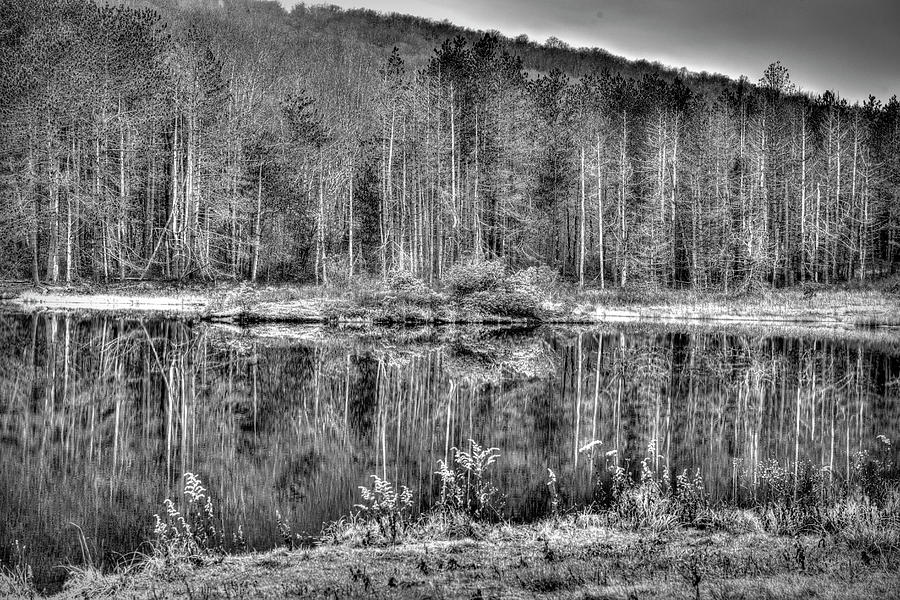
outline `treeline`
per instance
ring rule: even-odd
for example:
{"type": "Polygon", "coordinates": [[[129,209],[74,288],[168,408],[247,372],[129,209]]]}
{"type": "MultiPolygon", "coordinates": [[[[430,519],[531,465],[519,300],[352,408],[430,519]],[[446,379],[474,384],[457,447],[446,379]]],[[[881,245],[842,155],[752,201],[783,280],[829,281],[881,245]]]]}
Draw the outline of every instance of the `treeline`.
{"type": "MultiPolygon", "coordinates": [[[[757,85],[660,70],[629,78],[613,67],[574,77],[559,70],[534,75],[518,51],[532,43],[486,34],[472,42],[462,35],[443,42],[427,59],[395,50],[390,56],[358,33],[361,11],[342,12],[328,7],[297,7],[289,14],[272,2],[238,0],[190,5],[162,1],[109,6],[82,0],[0,1],[0,274],[46,282],[146,278],[334,281],[404,269],[433,282],[451,265],[466,258],[502,258],[516,266],[547,263],[575,281],[602,286],[641,284],[732,290],[756,286],[863,279],[896,271],[900,249],[900,102],[850,104],[829,91],[814,97],[797,93],[780,63],[769,66],[757,85]]],[[[552,43],[542,51],[578,55],[552,43]]],[[[397,19],[398,27],[418,21],[397,19]]]]}
{"type": "Polygon", "coordinates": [[[524,70],[529,73],[546,73],[555,68],[577,77],[605,70],[609,70],[625,77],[640,78],[645,74],[656,75],[670,81],[677,77],[690,79],[693,86],[720,86],[731,82],[726,76],[714,73],[695,73],[644,60],[633,61],[612,54],[600,48],[575,48],[553,36],[543,42],[532,40],[524,34],[506,38],[496,31],[473,31],[446,21],[436,21],[421,17],[394,13],[387,14],[360,8],[344,10],[334,5],[305,6],[301,3],[291,12],[291,24],[300,31],[315,35],[342,36],[360,40],[389,52],[396,46],[413,69],[423,68],[431,58],[434,48],[445,40],[461,37],[472,45],[487,33],[500,38],[505,49],[522,59],[524,70]]]}

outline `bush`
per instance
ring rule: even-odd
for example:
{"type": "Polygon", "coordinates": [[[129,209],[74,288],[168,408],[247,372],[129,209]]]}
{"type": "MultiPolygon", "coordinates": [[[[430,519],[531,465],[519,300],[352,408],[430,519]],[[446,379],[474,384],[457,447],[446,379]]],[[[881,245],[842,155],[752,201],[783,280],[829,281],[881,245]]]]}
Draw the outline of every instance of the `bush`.
{"type": "Polygon", "coordinates": [[[473,293],[491,291],[503,287],[506,282],[506,267],[500,260],[482,260],[474,259],[464,262],[456,263],[447,270],[443,278],[443,282],[451,294],[457,297],[465,296],[473,293]]]}
{"type": "Polygon", "coordinates": [[[384,301],[396,304],[403,303],[421,307],[431,307],[441,301],[440,295],[436,293],[423,281],[408,271],[402,270],[395,270],[390,273],[386,282],[386,287],[384,301]]]}
{"type": "Polygon", "coordinates": [[[471,260],[454,265],[445,274],[444,283],[449,291],[457,300],[463,308],[480,313],[520,319],[540,319],[543,313],[542,306],[556,285],[556,276],[554,271],[548,267],[533,267],[508,275],[506,268],[501,261],[471,260]]]}
{"type": "Polygon", "coordinates": [[[481,291],[470,294],[463,301],[464,306],[478,312],[514,318],[539,319],[542,313],[541,306],[542,302],[540,296],[535,291],[526,289],[502,289],[490,291],[481,291]]]}
{"type": "Polygon", "coordinates": [[[509,281],[515,288],[519,289],[528,288],[548,298],[556,292],[558,284],[558,275],[557,271],[546,265],[529,267],[516,272],[509,277],[509,281]]]}

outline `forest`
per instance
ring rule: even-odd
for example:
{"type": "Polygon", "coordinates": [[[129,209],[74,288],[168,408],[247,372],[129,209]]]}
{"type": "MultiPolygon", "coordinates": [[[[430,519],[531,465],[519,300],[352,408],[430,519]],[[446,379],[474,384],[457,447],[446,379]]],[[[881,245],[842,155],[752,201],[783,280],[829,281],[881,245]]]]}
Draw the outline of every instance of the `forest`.
{"type": "Polygon", "coordinates": [[[850,103],[835,92],[801,93],[780,61],[760,68],[759,81],[696,73],[618,58],[601,50],[573,49],[553,37],[544,44],[408,17],[301,4],[288,11],[277,3],[251,0],[126,0],[102,3],[88,0],[0,1],[0,278],[45,284],[133,280],[347,282],[403,271],[436,285],[448,268],[463,260],[498,259],[515,268],[546,264],[579,286],[685,288],[722,291],[871,279],[896,272],[900,261],[900,102],[895,98],[850,103]]]}

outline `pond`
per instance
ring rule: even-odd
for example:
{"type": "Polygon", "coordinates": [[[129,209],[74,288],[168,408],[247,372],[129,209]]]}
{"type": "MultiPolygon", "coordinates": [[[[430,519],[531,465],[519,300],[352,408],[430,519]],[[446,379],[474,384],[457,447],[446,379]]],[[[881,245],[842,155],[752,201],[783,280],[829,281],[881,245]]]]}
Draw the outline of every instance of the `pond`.
{"type": "Polygon", "coordinates": [[[618,465],[639,475],[642,459],[666,474],[701,471],[707,491],[718,500],[741,500],[760,462],[773,458],[789,465],[804,461],[828,469],[831,477],[847,477],[858,452],[875,447],[878,434],[896,439],[900,422],[900,347],[887,336],[802,335],[741,329],[653,328],[624,325],[583,328],[425,328],[388,330],[275,326],[249,328],[161,319],[0,313],[0,561],[15,562],[17,542],[40,587],[57,588],[65,575],[58,565],[83,563],[79,527],[95,563],[108,567],[146,546],[165,498],[178,495],[184,472],[196,473],[210,490],[230,542],[240,529],[249,548],[263,550],[282,543],[279,519],[300,536],[319,534],[323,523],[348,514],[373,473],[413,489],[418,510],[433,504],[439,493],[436,466],[472,441],[499,448],[500,458],[491,473],[492,482],[506,495],[506,516],[518,520],[536,519],[549,511],[548,468],[555,472],[564,507],[592,502],[618,465]]]}

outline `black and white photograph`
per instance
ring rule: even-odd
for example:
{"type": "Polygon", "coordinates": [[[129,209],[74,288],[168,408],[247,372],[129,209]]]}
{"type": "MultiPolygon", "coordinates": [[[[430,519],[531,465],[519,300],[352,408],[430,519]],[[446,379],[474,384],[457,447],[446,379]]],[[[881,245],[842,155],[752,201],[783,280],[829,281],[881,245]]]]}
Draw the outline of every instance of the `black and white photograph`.
{"type": "Polygon", "coordinates": [[[892,0],[312,0],[0,0],[0,600],[273,600],[285,598],[412,600],[839,600],[900,598],[900,5],[892,0]]]}

